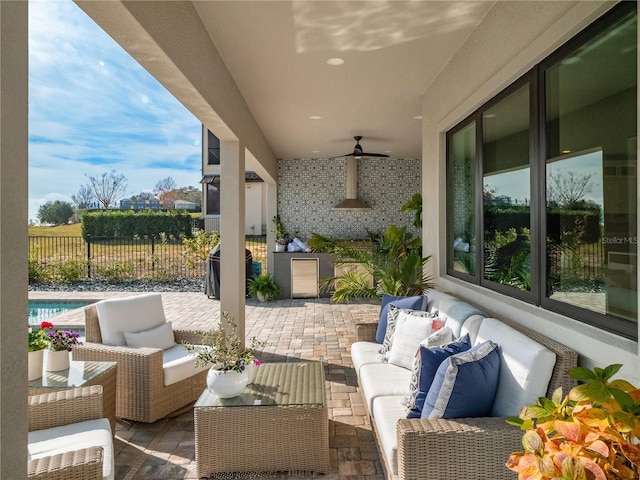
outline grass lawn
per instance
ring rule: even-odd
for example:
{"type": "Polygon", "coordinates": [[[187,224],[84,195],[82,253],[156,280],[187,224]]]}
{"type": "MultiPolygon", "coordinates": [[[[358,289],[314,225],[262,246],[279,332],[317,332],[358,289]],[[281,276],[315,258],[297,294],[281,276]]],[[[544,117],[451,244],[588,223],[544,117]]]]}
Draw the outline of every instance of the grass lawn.
{"type": "Polygon", "coordinates": [[[64,225],[54,226],[28,226],[28,232],[29,236],[76,236],[80,237],[82,232],[82,226],[80,222],[75,224],[64,225]]]}

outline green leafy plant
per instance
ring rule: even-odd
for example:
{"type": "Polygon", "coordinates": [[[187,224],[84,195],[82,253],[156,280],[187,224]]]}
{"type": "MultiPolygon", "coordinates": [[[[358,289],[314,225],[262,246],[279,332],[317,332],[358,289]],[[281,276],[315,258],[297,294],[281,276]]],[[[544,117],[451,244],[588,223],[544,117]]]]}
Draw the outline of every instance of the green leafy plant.
{"type": "Polygon", "coordinates": [[[506,464],[509,469],[518,473],[519,480],[636,480],[640,471],[640,390],[623,379],[610,380],[623,365],[613,364],[603,369],[578,367],[568,371],[570,375],[583,383],[575,387],[563,398],[561,389],[556,390],[551,399],[539,398],[536,405],[523,408],[518,417],[507,419],[508,423],[519,426],[524,431],[523,440],[524,451],[512,453],[506,464]]]}
{"type": "Polygon", "coordinates": [[[62,260],[62,259],[55,263],[53,267],[56,272],[56,279],[62,283],[74,283],[79,281],[85,277],[87,268],[86,267],[86,261],[75,259],[70,259],[62,260]]]}
{"type": "Polygon", "coordinates": [[[187,351],[194,354],[197,367],[211,365],[215,370],[243,372],[247,365],[256,361],[256,349],[264,346],[265,342],[259,340],[255,337],[251,337],[249,346],[242,347],[242,342],[237,332],[237,325],[234,320],[227,312],[223,312],[224,322],[220,322],[216,329],[211,331],[201,331],[197,332],[203,342],[199,345],[183,343],[187,351]],[[224,328],[227,323],[228,329],[224,328]]]}
{"type": "Polygon", "coordinates": [[[40,264],[37,254],[33,254],[29,256],[28,263],[28,278],[29,284],[36,283],[41,283],[49,281],[51,279],[51,275],[48,269],[40,264]]]}
{"type": "Polygon", "coordinates": [[[251,297],[255,297],[262,301],[268,301],[277,298],[281,290],[270,273],[264,272],[251,278],[248,287],[248,292],[251,297]]]}
{"type": "Polygon", "coordinates": [[[125,282],[134,278],[133,267],[133,263],[130,261],[113,261],[108,265],[98,267],[98,275],[106,279],[109,283],[120,284],[125,282]]]}
{"type": "Polygon", "coordinates": [[[207,234],[204,230],[199,230],[192,238],[183,238],[182,243],[183,249],[182,254],[185,259],[185,263],[189,268],[193,268],[199,262],[206,261],[211,250],[220,243],[220,237],[217,231],[212,231],[211,234],[207,234]]]}
{"type": "Polygon", "coordinates": [[[46,349],[48,347],[50,340],[46,333],[45,329],[54,327],[50,322],[43,321],[38,328],[31,325],[28,326],[28,351],[32,352],[46,349]]]}
{"type": "Polygon", "coordinates": [[[420,193],[416,193],[409,201],[402,205],[401,211],[414,211],[414,219],[413,224],[415,228],[420,229],[422,228],[422,197],[420,193]]]}
{"type": "Polygon", "coordinates": [[[275,227],[272,231],[275,235],[276,239],[276,243],[282,245],[286,245],[289,236],[279,214],[276,214],[273,219],[275,227]]]}
{"type": "Polygon", "coordinates": [[[371,243],[369,249],[362,244],[351,246],[336,245],[334,249],[334,265],[348,267],[343,275],[322,281],[323,289],[333,289],[332,298],[336,303],[355,298],[380,298],[383,293],[401,296],[421,295],[426,289],[431,288],[431,279],[424,268],[431,256],[422,257],[421,238],[416,238],[404,227],[391,225],[380,239],[371,243]],[[361,272],[349,269],[355,264],[360,264],[361,272]],[[369,282],[371,277],[374,281],[373,285],[369,282]]]}

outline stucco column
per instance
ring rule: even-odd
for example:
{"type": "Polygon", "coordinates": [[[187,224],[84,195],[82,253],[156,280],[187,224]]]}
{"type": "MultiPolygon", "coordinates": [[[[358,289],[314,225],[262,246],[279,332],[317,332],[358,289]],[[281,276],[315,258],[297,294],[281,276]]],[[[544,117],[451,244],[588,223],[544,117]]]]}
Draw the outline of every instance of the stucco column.
{"type": "Polygon", "coordinates": [[[220,233],[221,237],[220,294],[220,311],[229,313],[238,325],[238,331],[240,338],[244,339],[245,333],[245,310],[246,288],[245,259],[245,153],[243,145],[236,141],[221,141],[221,212],[220,233]]]}
{"type": "Polygon", "coordinates": [[[0,344],[0,478],[25,478],[27,461],[27,331],[26,327],[28,316],[27,302],[28,294],[27,254],[28,244],[28,47],[28,2],[0,1],[0,344]]]}

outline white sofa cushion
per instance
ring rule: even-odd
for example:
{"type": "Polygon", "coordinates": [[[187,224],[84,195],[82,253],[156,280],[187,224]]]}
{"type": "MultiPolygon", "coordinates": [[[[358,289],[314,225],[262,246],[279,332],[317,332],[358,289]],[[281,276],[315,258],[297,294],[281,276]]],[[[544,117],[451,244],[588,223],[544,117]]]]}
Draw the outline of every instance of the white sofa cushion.
{"type": "Polygon", "coordinates": [[[372,413],[372,405],[375,398],[383,396],[398,396],[402,397],[408,394],[411,377],[411,371],[388,363],[362,365],[360,369],[360,385],[363,397],[366,403],[370,413],[372,413]]]}
{"type": "Polygon", "coordinates": [[[379,439],[381,453],[387,458],[387,464],[393,475],[397,475],[398,471],[398,467],[397,450],[398,446],[397,435],[397,424],[400,419],[406,418],[407,409],[401,403],[403,397],[395,396],[377,397],[373,403],[373,416],[375,420],[375,426],[379,439]]]}
{"type": "Polygon", "coordinates": [[[380,343],[361,341],[352,344],[351,349],[351,354],[352,360],[356,374],[359,374],[361,367],[366,364],[378,364],[383,363],[379,356],[380,343]]]}
{"type": "Polygon", "coordinates": [[[132,347],[142,347],[159,348],[165,350],[173,347],[177,344],[174,339],[171,322],[167,322],[163,324],[147,330],[136,332],[124,332],[124,335],[127,346],[132,347]]]}
{"type": "Polygon", "coordinates": [[[33,431],[28,433],[28,459],[36,459],[89,447],[98,446],[103,448],[103,479],[114,480],[114,461],[113,438],[108,419],[102,418],[46,429],[33,431]]]}
{"type": "Polygon", "coordinates": [[[96,303],[96,307],[103,345],[126,346],[124,332],[140,332],[166,323],[161,296],[158,292],[130,297],[107,299],[96,303]]]}
{"type": "Polygon", "coordinates": [[[489,340],[499,344],[500,371],[497,391],[491,413],[494,417],[517,416],[522,406],[534,404],[538,398],[546,395],[548,387],[556,360],[556,354],[529,337],[496,319],[492,318],[485,318],[480,326],[476,340],[476,344],[489,340]]]}
{"type": "Polygon", "coordinates": [[[190,354],[183,345],[178,345],[163,351],[163,362],[164,386],[170,385],[191,377],[197,373],[203,371],[208,370],[211,366],[202,366],[196,367],[195,362],[195,354],[190,354]]]}

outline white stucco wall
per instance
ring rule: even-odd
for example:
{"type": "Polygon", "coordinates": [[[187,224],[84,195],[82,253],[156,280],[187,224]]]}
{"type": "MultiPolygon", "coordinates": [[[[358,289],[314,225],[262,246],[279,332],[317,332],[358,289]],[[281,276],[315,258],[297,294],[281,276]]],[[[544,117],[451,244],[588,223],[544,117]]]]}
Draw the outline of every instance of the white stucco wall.
{"type": "Polygon", "coordinates": [[[445,132],[472,113],[477,108],[491,98],[613,6],[615,2],[586,1],[582,2],[497,2],[464,45],[427,89],[423,98],[423,172],[430,172],[422,176],[423,212],[423,225],[438,228],[424,228],[423,239],[426,254],[432,254],[431,268],[439,289],[451,292],[481,307],[498,318],[507,317],[524,324],[575,349],[580,354],[580,364],[588,366],[603,366],[613,363],[625,364],[620,374],[636,384],[640,378],[638,343],[602,331],[577,321],[468,283],[446,276],[446,245],[445,132]]]}
{"type": "Polygon", "coordinates": [[[262,235],[262,225],[266,224],[266,220],[263,216],[263,208],[262,204],[263,198],[263,192],[264,184],[254,182],[245,184],[245,200],[246,204],[245,215],[245,235],[262,235]]]}

